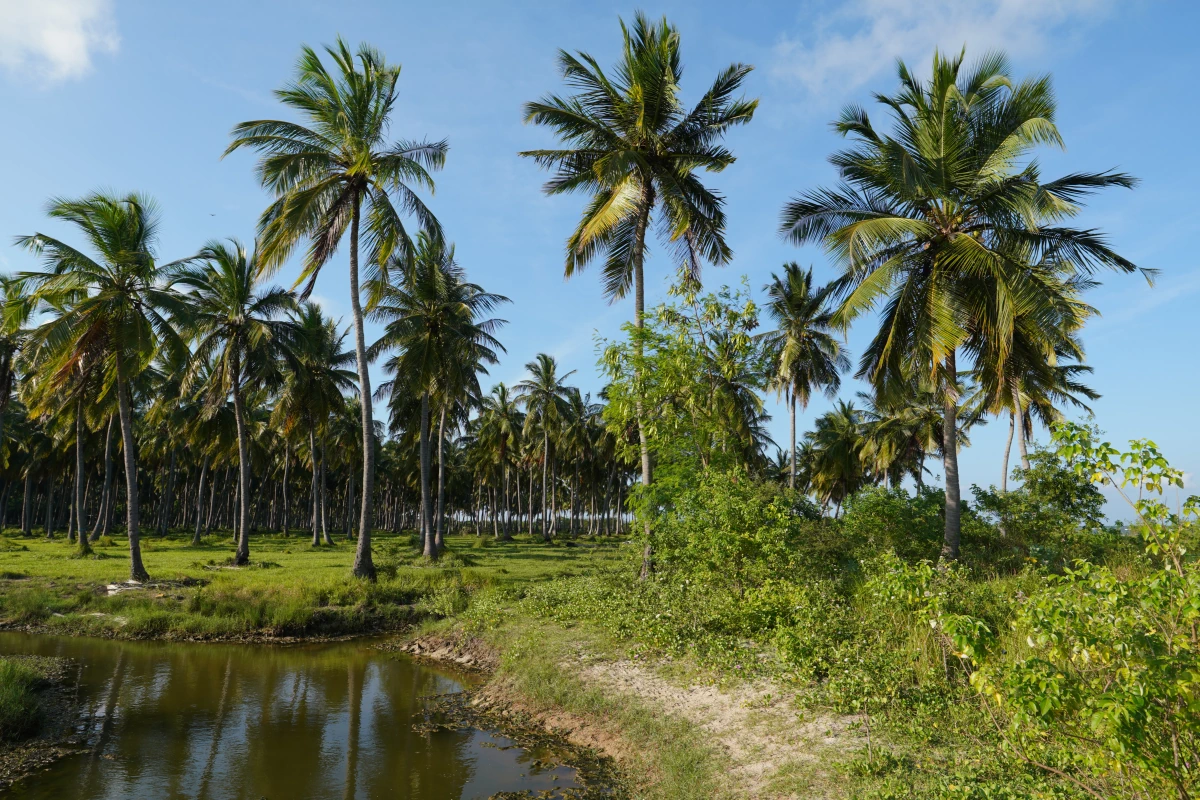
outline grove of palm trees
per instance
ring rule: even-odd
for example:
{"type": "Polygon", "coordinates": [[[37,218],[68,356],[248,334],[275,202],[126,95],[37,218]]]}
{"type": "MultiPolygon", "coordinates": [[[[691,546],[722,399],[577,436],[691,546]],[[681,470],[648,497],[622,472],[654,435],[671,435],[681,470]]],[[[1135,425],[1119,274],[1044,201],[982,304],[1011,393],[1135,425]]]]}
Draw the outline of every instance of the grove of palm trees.
{"type": "MultiPolygon", "coordinates": [[[[766,284],[744,277],[728,236],[729,201],[710,178],[737,169],[738,130],[757,123],[749,65],[733,62],[713,76],[684,70],[685,39],[670,21],[638,13],[620,23],[614,64],[567,46],[556,58],[561,81],[520,110],[530,131],[555,142],[513,154],[514,169],[544,172],[546,202],[580,215],[556,254],[569,280],[596,264],[602,296],[627,319],[618,336],[595,335],[594,356],[557,354],[553,329],[536,352],[505,347],[507,319],[540,313],[475,280],[434,193],[438,172],[454,168],[454,141],[409,139],[400,66],[369,44],[303,47],[269,119],[228,119],[229,139],[212,142],[212,159],[250,154],[265,197],[252,242],[232,235],[165,253],[160,228],[173,211],[146,194],[106,189],[44,200],[46,227],[18,236],[0,291],[0,629],[38,636],[277,644],[348,638],[479,668],[485,709],[513,708],[612,765],[602,786],[580,774],[536,797],[1193,798],[1200,792],[1200,504],[1153,442],[1106,443],[1084,345],[1096,309],[1087,296],[1104,282],[1153,281],[1156,272],[1085,215],[1090,198],[1125,196],[1138,179],[1099,163],[1048,176],[1038,157],[1069,142],[1049,75],[1028,77],[1003,54],[944,48],[927,64],[898,63],[890,92],[844,109],[832,124],[845,146],[826,155],[837,181],[795,187],[760,234],[811,249],[771,268],[766,284]],[[965,484],[958,456],[987,425],[1006,431],[991,487],[965,484]],[[347,286],[351,314],[338,319],[313,292],[320,274],[347,286]],[[498,381],[498,365],[525,364],[519,381],[498,381]],[[646,305],[656,281],[669,287],[662,303],[646,305]],[[865,330],[867,346],[854,353],[848,338],[865,330]],[[285,264],[299,264],[297,281],[280,280],[285,264]]],[[[77,784],[70,759],[16,784],[29,796],[100,797],[108,733],[82,743],[77,784]]],[[[352,661],[344,797],[390,797],[357,765],[366,668],[352,661]]],[[[208,764],[179,778],[181,796],[224,797],[211,781],[224,748],[219,721],[211,743],[155,757],[208,764]]],[[[0,748],[36,730],[36,704],[0,690],[0,748]]],[[[210,694],[225,719],[232,667],[206,656],[210,694]]],[[[436,736],[393,714],[373,725],[436,736]]],[[[470,797],[459,778],[428,795],[470,797]]]]}

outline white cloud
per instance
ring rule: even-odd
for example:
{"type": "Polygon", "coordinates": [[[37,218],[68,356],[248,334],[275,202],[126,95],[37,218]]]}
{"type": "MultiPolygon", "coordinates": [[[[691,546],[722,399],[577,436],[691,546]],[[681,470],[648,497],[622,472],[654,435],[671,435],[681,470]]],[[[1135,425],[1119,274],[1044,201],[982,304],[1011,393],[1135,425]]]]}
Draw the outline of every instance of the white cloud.
{"type": "Polygon", "coordinates": [[[850,0],[817,19],[803,34],[792,36],[785,34],[775,49],[772,73],[778,78],[800,84],[816,96],[833,90],[843,94],[892,69],[897,57],[917,68],[925,67],[935,49],[955,53],[966,44],[969,56],[1000,48],[1015,57],[1037,54],[1061,45],[1108,11],[1110,0],[850,0]]]}
{"type": "Polygon", "coordinates": [[[115,53],[119,45],[111,0],[0,0],[0,68],[20,77],[28,77],[42,83],[52,83],[83,76],[91,70],[93,55],[97,53],[115,53]]]}

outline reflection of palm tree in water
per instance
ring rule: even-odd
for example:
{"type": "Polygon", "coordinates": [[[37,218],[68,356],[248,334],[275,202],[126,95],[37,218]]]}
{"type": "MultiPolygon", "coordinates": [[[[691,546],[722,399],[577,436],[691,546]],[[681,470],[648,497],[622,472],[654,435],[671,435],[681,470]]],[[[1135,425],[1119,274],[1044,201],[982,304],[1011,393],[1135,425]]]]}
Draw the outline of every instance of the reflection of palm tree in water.
{"type": "Polygon", "coordinates": [[[97,712],[103,715],[98,736],[95,745],[90,751],[87,767],[83,774],[81,785],[81,796],[88,796],[95,771],[95,765],[110,737],[116,713],[123,676],[124,649],[122,648],[118,653],[112,676],[109,681],[108,691],[105,699],[102,708],[93,713],[93,719],[97,712]]]}
{"type": "Polygon", "coordinates": [[[208,796],[208,788],[219,745],[222,729],[226,718],[228,703],[228,696],[232,671],[232,656],[227,659],[216,719],[213,727],[209,752],[201,778],[196,798],[201,799],[208,796]]]}
{"type": "Polygon", "coordinates": [[[347,702],[349,713],[346,766],[346,774],[343,793],[344,800],[354,800],[356,789],[356,778],[358,766],[363,690],[365,679],[365,670],[360,659],[353,659],[347,666],[348,688],[347,702]]]}

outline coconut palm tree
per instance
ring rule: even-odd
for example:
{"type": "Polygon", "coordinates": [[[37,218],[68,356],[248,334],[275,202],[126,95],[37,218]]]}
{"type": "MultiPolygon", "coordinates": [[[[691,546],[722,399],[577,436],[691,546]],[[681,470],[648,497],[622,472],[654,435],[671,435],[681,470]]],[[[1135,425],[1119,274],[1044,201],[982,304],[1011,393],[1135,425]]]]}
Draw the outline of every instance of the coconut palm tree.
{"type": "Polygon", "coordinates": [[[249,563],[251,456],[246,404],[247,395],[280,381],[279,362],[282,356],[291,356],[296,337],[295,326],[285,315],[294,308],[294,297],[282,288],[264,286],[270,266],[234,238],[226,242],[212,241],[205,245],[192,261],[177,270],[177,282],[190,290],[188,312],[181,329],[195,341],[193,363],[199,366],[185,378],[184,392],[194,385],[195,379],[202,376],[208,380],[203,390],[213,412],[232,398],[237,435],[238,461],[238,500],[236,565],[249,563]]]}
{"type": "MultiPolygon", "coordinates": [[[[345,393],[355,390],[354,374],[347,369],[355,356],[354,352],[343,349],[347,331],[340,330],[338,323],[326,317],[317,304],[309,302],[301,305],[295,314],[295,335],[292,361],[286,365],[284,378],[277,394],[272,413],[272,423],[282,434],[286,441],[298,433],[306,434],[312,469],[312,495],[315,504],[312,519],[312,541],[314,546],[320,545],[319,524],[323,519],[320,508],[318,430],[324,435],[330,417],[343,411],[346,405],[345,393]]],[[[286,476],[284,482],[284,515],[288,512],[286,476]]],[[[326,542],[331,543],[325,531],[326,542]]]]}
{"type": "Polygon", "coordinates": [[[806,447],[808,488],[823,505],[836,504],[835,517],[839,515],[843,501],[869,481],[867,467],[862,458],[863,442],[863,421],[861,412],[851,402],[839,401],[835,409],[817,418],[815,428],[805,436],[806,447]]]}
{"type": "Polygon", "coordinates": [[[1003,54],[986,55],[973,69],[963,68],[963,58],[935,54],[931,78],[920,82],[902,62],[899,66],[900,92],[880,99],[895,120],[892,134],[878,132],[863,108],[848,106],[835,126],[840,133],[855,140],[855,145],[830,157],[843,179],[837,188],[812,190],[790,201],[782,212],[781,233],[795,244],[822,243],[844,271],[838,286],[844,299],[832,322],[844,326],[863,313],[882,306],[879,329],[861,360],[858,374],[880,387],[918,370],[933,382],[943,403],[946,500],[943,558],[958,558],[961,512],[956,439],[958,356],[973,333],[983,330],[1008,354],[1016,309],[1036,313],[1050,303],[1062,263],[1088,275],[1102,268],[1132,273],[1138,267],[1112,250],[1099,232],[1062,224],[1079,211],[1078,201],[1089,193],[1111,186],[1132,187],[1135,179],[1120,173],[1080,173],[1045,182],[1029,153],[1039,144],[1061,144],[1050,80],[1044,77],[1014,82],[1003,54]]]}
{"type": "Polygon", "coordinates": [[[525,406],[526,414],[523,434],[527,441],[531,441],[533,432],[540,430],[542,435],[542,533],[544,540],[549,541],[553,536],[556,523],[554,512],[549,506],[553,501],[547,471],[553,457],[552,434],[556,434],[559,426],[569,414],[569,401],[573,388],[563,383],[575,370],[559,375],[557,361],[550,355],[542,353],[525,366],[531,377],[521,381],[515,386],[520,402],[525,406]]]}
{"type": "Polygon", "coordinates": [[[481,400],[479,431],[477,435],[478,440],[491,450],[502,474],[503,520],[504,531],[502,538],[510,538],[510,509],[508,503],[510,491],[510,469],[515,456],[520,450],[520,438],[524,422],[517,400],[507,386],[502,382],[492,388],[491,392],[481,400]]]}
{"type": "Polygon", "coordinates": [[[298,284],[305,283],[302,296],[307,298],[322,267],[330,260],[348,228],[350,291],[362,417],[363,461],[362,502],[358,522],[359,531],[353,575],[374,580],[370,533],[373,490],[372,398],[360,290],[360,244],[365,244],[367,269],[384,286],[388,275],[381,268],[396,251],[407,252],[411,244],[400,213],[411,215],[434,239],[442,237],[439,223],[412,187],[434,188],[429,172],[443,167],[448,146],[445,142],[387,141],[401,67],[387,64],[381,52],[362,44],[354,53],[341,38],[325,51],[334,63],[332,72],[313,49],[304,46],[294,82],[275,93],[280,101],[303,116],[305,124],[273,120],[248,121],[235,126],[226,154],[247,146],[261,153],[258,177],[277,197],[259,219],[261,258],[268,264],[282,263],[302,240],[309,244],[298,284]],[[360,228],[365,221],[366,231],[360,242],[360,228]]]}
{"type": "Polygon", "coordinates": [[[778,328],[762,335],[764,346],[772,363],[771,386],[785,396],[789,408],[791,461],[789,487],[796,488],[796,407],[807,408],[813,388],[823,389],[827,397],[834,398],[840,388],[840,373],[849,369],[849,360],[835,336],[832,324],[833,311],[829,303],[832,286],[816,287],[813,282],[811,269],[804,271],[794,262],[785,265],[783,277],[773,274],[771,282],[765,288],[768,295],[767,311],[778,328]]]}
{"type": "Polygon", "coordinates": [[[462,396],[479,396],[477,377],[484,364],[495,363],[503,347],[493,334],[506,321],[480,317],[509,300],[466,281],[464,272],[454,259],[454,248],[423,232],[418,235],[412,257],[391,265],[399,278],[379,288],[380,300],[371,314],[385,323],[384,334],[370,349],[373,358],[385,353],[394,353],[384,366],[393,379],[380,386],[381,394],[420,399],[421,492],[426,556],[437,559],[440,548],[434,531],[433,502],[430,490],[430,419],[432,403],[439,404],[439,441],[444,437],[445,415],[462,396]]]}
{"type": "Polygon", "coordinates": [[[132,384],[151,363],[160,348],[184,348],[171,319],[185,309],[181,299],[171,285],[172,270],[156,263],[154,249],[159,217],[152,201],[136,193],[120,197],[96,193],[79,200],[52,199],[47,215],[74,226],[94,252],[94,256],[45,234],[17,237],[16,244],[43,258],[45,271],[16,275],[18,293],[30,289],[32,297],[58,312],[32,332],[27,346],[37,353],[35,360],[48,366],[46,373],[50,380],[67,380],[81,360],[100,357],[105,378],[117,395],[127,487],[127,529],[130,551],[130,579],[144,582],[148,578],[140,552],[137,457],[131,391],[132,384]]]}
{"type": "MultiPolygon", "coordinates": [[[[639,11],[630,28],[622,21],[622,55],[612,75],[606,74],[591,55],[559,51],[558,64],[564,79],[577,93],[567,97],[552,95],[525,105],[525,121],[552,128],[564,147],[521,152],[555,174],[544,186],[547,195],[582,191],[592,195],[567,244],[565,273],[568,278],[582,270],[598,255],[604,258],[603,283],[605,296],[612,302],[633,291],[635,304],[634,326],[640,330],[644,322],[646,236],[653,222],[685,276],[698,282],[703,261],[723,266],[733,255],[725,240],[724,198],[705,187],[696,172],[720,172],[736,160],[720,141],[731,127],[751,122],[758,102],[734,97],[752,67],[734,63],[721,72],[690,112],[681,99],[682,68],[679,31],[664,19],[656,24],[639,11]]],[[[651,482],[651,465],[641,405],[636,410],[639,425],[643,485],[651,482]]]]}

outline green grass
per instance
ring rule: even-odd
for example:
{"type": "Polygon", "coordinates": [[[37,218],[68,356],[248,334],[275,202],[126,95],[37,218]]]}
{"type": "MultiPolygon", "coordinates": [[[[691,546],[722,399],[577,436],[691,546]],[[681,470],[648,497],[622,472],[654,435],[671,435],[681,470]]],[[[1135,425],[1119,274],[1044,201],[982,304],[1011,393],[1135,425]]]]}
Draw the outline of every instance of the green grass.
{"type": "Polygon", "coordinates": [[[251,536],[251,565],[237,569],[229,565],[234,546],[227,534],[212,535],[194,547],[187,532],[142,539],[143,559],[151,577],[150,585],[109,596],[106,587],[128,579],[128,554],[123,538],[99,543],[94,557],[81,558],[63,538],[22,537],[11,529],[0,536],[0,556],[0,625],[39,627],[58,631],[127,637],[234,638],[250,635],[287,636],[343,635],[403,629],[418,617],[451,615],[463,609],[469,594],[498,583],[517,588],[583,572],[615,557],[617,546],[610,542],[581,542],[574,548],[522,538],[507,544],[469,535],[449,537],[449,550],[438,564],[430,564],[417,553],[412,535],[375,532],[372,545],[380,579],[372,584],[350,577],[355,542],[339,538],[333,546],[312,547],[307,537],[262,533],[251,536]]]}
{"type": "Polygon", "coordinates": [[[40,720],[40,705],[37,692],[44,681],[44,676],[30,665],[12,660],[0,658],[0,742],[10,742],[27,738],[37,730],[40,720]]]}

